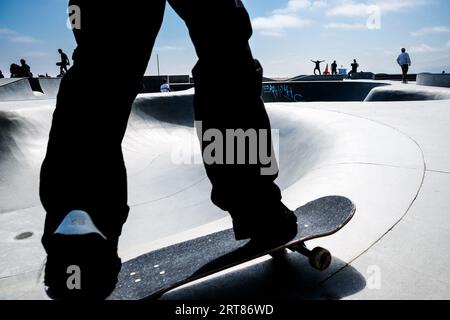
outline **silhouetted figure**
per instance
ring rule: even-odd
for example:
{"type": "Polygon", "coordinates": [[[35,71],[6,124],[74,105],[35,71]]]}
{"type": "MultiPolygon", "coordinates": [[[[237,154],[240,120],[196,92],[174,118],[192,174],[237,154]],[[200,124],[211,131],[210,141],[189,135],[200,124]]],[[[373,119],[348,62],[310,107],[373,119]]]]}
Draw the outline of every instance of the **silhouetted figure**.
{"type": "MultiPolygon", "coordinates": [[[[77,5],[82,13],[81,25],[74,30],[77,47],[73,65],[61,80],[46,155],[41,169],[40,196],[46,214],[45,227],[42,242],[47,254],[44,279],[47,294],[53,298],[105,298],[114,289],[121,266],[121,261],[117,253],[118,240],[129,211],[127,196],[127,178],[121,145],[133,103],[139,91],[164,14],[166,0],[126,1],[117,6],[105,1],[70,0],[69,5],[77,5]],[[69,288],[67,284],[72,281],[67,268],[77,266],[81,281],[81,289],[69,288]],[[99,65],[108,67],[101,69],[101,78],[95,75],[99,65]],[[110,22],[117,22],[119,27],[112,26],[110,22]]],[[[194,112],[206,173],[212,184],[211,201],[231,216],[236,239],[250,239],[254,246],[275,247],[285,243],[294,237],[297,232],[296,216],[282,203],[280,189],[274,182],[278,174],[275,157],[270,152],[272,146],[270,121],[261,97],[262,67],[253,57],[248,41],[252,33],[249,15],[240,0],[195,0],[167,0],[186,23],[199,59],[192,72],[195,80],[194,112]],[[216,147],[215,139],[206,138],[211,131],[225,138],[230,130],[254,130],[260,137],[254,142],[251,138],[244,148],[248,155],[260,148],[268,149],[268,159],[246,159],[245,163],[231,163],[211,161],[209,152],[216,147]],[[223,87],[217,83],[217,74],[222,69],[240,81],[231,94],[224,94],[223,87]]],[[[223,148],[222,159],[239,158],[233,149],[223,148]]]]}
{"type": "Polygon", "coordinates": [[[68,57],[62,50],[63,49],[58,49],[59,55],[60,53],[61,61],[55,64],[60,67],[60,76],[64,75],[68,70],[67,66],[70,66],[70,61],[68,57]]]}
{"type": "Polygon", "coordinates": [[[163,84],[160,87],[160,92],[167,93],[167,92],[171,92],[170,86],[167,81],[168,80],[163,80],[163,84]]]}
{"type": "Polygon", "coordinates": [[[319,73],[320,76],[321,74],[320,64],[326,60],[321,61],[317,60],[318,61],[311,60],[311,62],[315,63],[314,75],[318,75],[316,73],[317,70],[319,73]]]}
{"type": "Polygon", "coordinates": [[[1,70],[0,71],[0,78],[5,78],[1,70]]]}
{"type": "Polygon", "coordinates": [[[32,78],[33,76],[32,72],[31,74],[31,69],[29,65],[27,64],[25,59],[21,59],[20,62],[21,63],[20,68],[20,77],[32,78]]]}
{"type": "Polygon", "coordinates": [[[398,56],[397,61],[397,62],[400,66],[402,70],[402,82],[406,84],[407,82],[407,77],[409,69],[409,68],[411,65],[411,60],[409,54],[407,53],[405,48],[402,48],[401,50],[401,54],[398,56]]]}
{"type": "Polygon", "coordinates": [[[18,65],[14,63],[10,65],[10,70],[11,78],[16,78],[21,77],[21,67],[18,65]]]}
{"type": "Polygon", "coordinates": [[[332,69],[331,74],[333,75],[337,75],[338,73],[337,68],[338,66],[336,60],[331,64],[331,71],[332,69]]]}
{"type": "Polygon", "coordinates": [[[358,70],[359,64],[358,64],[356,59],[354,59],[352,65],[351,63],[351,68],[352,68],[348,75],[348,78],[351,78],[353,74],[358,72],[358,70]]]}

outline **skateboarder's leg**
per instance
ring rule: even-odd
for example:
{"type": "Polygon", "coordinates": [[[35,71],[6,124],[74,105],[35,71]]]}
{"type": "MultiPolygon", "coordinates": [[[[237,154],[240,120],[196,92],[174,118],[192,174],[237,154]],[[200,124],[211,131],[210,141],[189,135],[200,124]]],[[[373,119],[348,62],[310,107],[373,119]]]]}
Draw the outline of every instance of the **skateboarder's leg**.
{"type": "Polygon", "coordinates": [[[47,153],[42,169],[41,178],[41,200],[48,213],[46,231],[54,230],[62,215],[73,209],[87,209],[93,216],[96,223],[103,225],[109,231],[118,232],[127,215],[126,175],[121,148],[121,143],[126,127],[131,105],[138,92],[140,83],[149,59],[153,43],[160,26],[164,8],[164,1],[133,1],[127,6],[120,4],[99,5],[97,1],[71,1],[81,7],[81,29],[75,31],[78,46],[75,64],[62,80],[51,130],[47,153]],[[107,66],[100,75],[96,73],[99,62],[107,66]],[[117,78],[117,70],[120,70],[121,78],[117,78]]]}
{"type": "MultiPolygon", "coordinates": [[[[258,62],[254,60],[248,42],[252,32],[249,16],[241,2],[237,0],[210,1],[206,0],[195,1],[177,0],[168,0],[170,4],[186,22],[199,59],[193,71],[196,92],[194,103],[196,120],[201,122],[201,136],[205,166],[209,178],[212,183],[212,201],[218,206],[232,215],[237,233],[237,238],[245,238],[261,224],[275,218],[284,207],[281,202],[281,191],[274,182],[278,173],[276,160],[272,151],[271,130],[269,119],[261,98],[262,80],[262,69],[258,62]],[[249,134],[256,133],[258,142],[265,144],[266,154],[270,159],[270,164],[264,164],[260,156],[256,155],[256,161],[252,163],[236,164],[236,157],[231,156],[230,150],[222,149],[223,160],[230,156],[234,160],[225,164],[213,163],[206,158],[211,143],[202,138],[209,132],[220,132],[228,144],[226,129],[236,130],[240,129],[249,134]],[[234,84],[224,85],[224,76],[228,79],[234,79],[234,84]],[[270,170],[263,170],[269,166],[270,170]]],[[[248,144],[244,151],[254,157],[250,152],[257,150],[261,152],[264,148],[248,144]]]]}
{"type": "Polygon", "coordinates": [[[164,0],[120,2],[112,2],[107,4],[89,0],[76,0],[69,4],[79,6],[81,15],[81,29],[74,30],[78,46],[76,50],[74,64],[61,81],[48,144],[47,153],[41,170],[40,193],[42,203],[47,213],[44,234],[42,241],[48,254],[54,233],[67,214],[74,210],[82,210],[89,214],[96,226],[115,246],[128,213],[126,172],[121,147],[121,142],[124,135],[132,103],[139,89],[140,82],[145,71],[156,35],[160,27],[165,4],[164,0]],[[107,66],[100,75],[96,71],[99,63],[107,66]],[[120,69],[121,78],[116,77],[120,69]]]}

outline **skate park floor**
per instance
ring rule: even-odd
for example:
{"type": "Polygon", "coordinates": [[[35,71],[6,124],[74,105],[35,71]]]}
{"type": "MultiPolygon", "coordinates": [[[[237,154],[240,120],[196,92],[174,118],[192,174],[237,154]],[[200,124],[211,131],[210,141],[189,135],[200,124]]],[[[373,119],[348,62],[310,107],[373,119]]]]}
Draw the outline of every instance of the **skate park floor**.
{"type": "MultiPolygon", "coordinates": [[[[271,121],[280,168],[279,183],[286,205],[293,209],[318,197],[335,194],[350,197],[358,207],[354,219],[336,235],[310,242],[309,247],[320,245],[330,250],[333,256],[332,266],[324,272],[311,270],[305,257],[292,253],[285,260],[275,260],[265,257],[163,295],[163,299],[287,299],[450,299],[450,200],[450,100],[449,89],[397,84],[373,89],[379,91],[430,91],[431,96],[437,92],[441,100],[405,101],[276,103],[266,104],[271,121]]],[[[119,250],[123,260],[131,259],[150,250],[226,228],[232,224],[226,214],[215,207],[209,201],[210,186],[199,158],[198,144],[193,125],[192,98],[193,90],[175,93],[139,95],[135,102],[123,146],[129,178],[130,217],[124,228],[119,250]]],[[[45,299],[40,270],[46,256],[40,244],[45,213],[38,199],[39,167],[44,155],[55,99],[42,100],[0,101],[0,299],[45,299]]]]}

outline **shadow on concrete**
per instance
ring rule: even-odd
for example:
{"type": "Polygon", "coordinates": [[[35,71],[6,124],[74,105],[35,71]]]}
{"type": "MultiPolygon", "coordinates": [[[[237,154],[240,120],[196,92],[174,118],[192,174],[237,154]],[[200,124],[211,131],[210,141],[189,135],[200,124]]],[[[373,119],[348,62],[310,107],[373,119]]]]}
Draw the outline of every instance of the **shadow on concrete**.
{"type": "Polygon", "coordinates": [[[178,95],[171,95],[155,97],[148,96],[142,99],[138,97],[134,103],[133,110],[137,115],[143,118],[150,117],[162,122],[189,127],[194,127],[193,92],[192,94],[178,95]]]}
{"type": "Polygon", "coordinates": [[[307,258],[295,253],[292,253],[282,258],[272,259],[230,273],[169,292],[162,297],[163,300],[282,300],[305,300],[341,299],[354,294],[364,289],[366,285],[365,277],[351,266],[346,266],[345,262],[333,256],[333,262],[329,269],[323,272],[312,269],[309,265],[307,258]],[[345,266],[345,272],[341,273],[341,278],[337,286],[328,286],[326,279],[345,266]]]}

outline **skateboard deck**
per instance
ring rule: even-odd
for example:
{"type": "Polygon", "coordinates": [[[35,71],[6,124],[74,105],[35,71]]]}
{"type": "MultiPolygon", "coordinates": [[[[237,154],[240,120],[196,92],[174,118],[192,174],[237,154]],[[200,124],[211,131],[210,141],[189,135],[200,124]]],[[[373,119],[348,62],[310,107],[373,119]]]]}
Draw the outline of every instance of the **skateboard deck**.
{"type": "Polygon", "coordinates": [[[327,196],[313,201],[295,210],[298,221],[299,230],[297,235],[292,241],[285,245],[265,251],[257,250],[248,245],[248,240],[236,241],[232,229],[225,230],[176,244],[150,252],[123,263],[116,288],[109,299],[126,300],[153,299],[158,298],[166,292],[191,282],[260,257],[269,254],[276,258],[285,253],[287,249],[298,252],[308,257],[312,267],[324,271],[331,263],[331,255],[326,249],[316,248],[311,251],[304,246],[306,241],[334,234],[346,225],[352,218],[356,209],[352,201],[344,197],[336,196],[327,196]]]}

